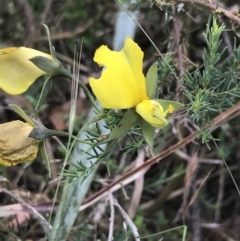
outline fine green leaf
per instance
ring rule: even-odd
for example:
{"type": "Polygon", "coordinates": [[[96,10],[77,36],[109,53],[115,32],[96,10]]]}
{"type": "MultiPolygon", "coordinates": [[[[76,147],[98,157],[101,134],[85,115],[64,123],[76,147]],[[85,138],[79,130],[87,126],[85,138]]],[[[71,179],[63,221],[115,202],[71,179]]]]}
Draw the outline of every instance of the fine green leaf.
{"type": "Polygon", "coordinates": [[[37,110],[35,111],[39,110],[39,109],[46,99],[47,96],[51,89],[52,85],[52,79],[51,81],[52,76],[49,76],[45,81],[43,87],[41,91],[40,97],[39,98],[35,109],[37,110]]]}
{"type": "Polygon", "coordinates": [[[35,124],[31,119],[23,110],[23,109],[18,106],[13,104],[9,104],[9,106],[11,106],[14,110],[14,111],[20,115],[24,120],[32,126],[34,127],[36,126],[35,124]]]}
{"type": "Polygon", "coordinates": [[[155,128],[143,119],[141,119],[140,122],[142,132],[144,140],[145,140],[147,144],[151,147],[153,147],[154,141],[154,132],[155,128]]]}
{"type": "Polygon", "coordinates": [[[146,84],[147,94],[150,99],[153,98],[156,90],[157,78],[157,63],[156,63],[152,65],[149,69],[146,76],[146,84]]]}
{"type": "Polygon", "coordinates": [[[49,178],[51,178],[51,173],[50,160],[48,156],[48,155],[45,142],[41,142],[43,143],[40,143],[39,148],[39,152],[41,156],[45,163],[45,165],[49,173],[49,178]]]}
{"type": "Polygon", "coordinates": [[[48,26],[44,24],[43,25],[47,34],[48,39],[49,43],[50,52],[52,57],[56,60],[57,59],[56,56],[55,50],[51,40],[50,32],[48,26]]]}
{"type": "Polygon", "coordinates": [[[136,112],[134,108],[130,109],[129,109],[118,125],[111,133],[109,137],[109,139],[113,139],[122,135],[132,128],[135,125],[139,122],[140,118],[140,117],[136,112]]]}

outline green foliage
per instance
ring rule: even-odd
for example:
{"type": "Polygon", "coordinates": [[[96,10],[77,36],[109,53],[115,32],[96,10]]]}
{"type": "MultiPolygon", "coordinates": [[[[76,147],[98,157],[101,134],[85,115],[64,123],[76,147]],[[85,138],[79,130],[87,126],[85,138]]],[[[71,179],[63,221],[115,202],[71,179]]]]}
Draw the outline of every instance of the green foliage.
{"type": "Polygon", "coordinates": [[[174,65],[173,66],[172,58],[170,54],[166,54],[163,59],[159,59],[158,64],[158,79],[157,88],[155,93],[156,99],[166,98],[167,96],[170,100],[174,93],[171,93],[171,88],[175,82],[176,80],[176,69],[174,65]]]}
{"type": "MultiPolygon", "coordinates": [[[[187,111],[195,122],[203,129],[206,124],[210,123],[210,120],[218,114],[232,106],[240,100],[240,85],[239,80],[240,74],[239,67],[240,47],[234,49],[234,55],[228,59],[224,61],[224,54],[227,47],[221,46],[221,35],[224,30],[224,25],[220,26],[217,25],[216,19],[213,19],[212,23],[208,23],[206,31],[203,35],[208,47],[204,49],[203,64],[202,69],[198,68],[192,72],[187,71],[185,76],[183,76],[185,89],[184,93],[188,100],[187,111]]],[[[212,137],[205,129],[200,134],[202,142],[206,143],[212,137]]]]}
{"type": "Polygon", "coordinates": [[[85,166],[81,160],[76,165],[72,163],[72,165],[71,169],[67,170],[64,170],[63,175],[64,176],[68,178],[69,185],[70,185],[74,182],[78,181],[79,179],[79,178],[83,177],[82,180],[83,181],[85,180],[94,168],[96,168],[97,164],[98,163],[91,163],[90,167],[85,166]]]}

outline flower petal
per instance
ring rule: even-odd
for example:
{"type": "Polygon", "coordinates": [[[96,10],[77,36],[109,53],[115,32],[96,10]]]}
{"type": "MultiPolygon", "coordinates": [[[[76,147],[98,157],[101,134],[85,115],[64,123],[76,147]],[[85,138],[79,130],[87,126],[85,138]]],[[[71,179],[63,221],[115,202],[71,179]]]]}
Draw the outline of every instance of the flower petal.
{"type": "Polygon", "coordinates": [[[163,108],[157,101],[151,100],[145,100],[136,106],[136,112],[145,120],[153,126],[157,128],[160,128],[166,126],[168,122],[166,118],[166,112],[164,112],[163,108]]]}
{"type": "Polygon", "coordinates": [[[112,51],[106,46],[101,46],[96,52],[94,57],[94,61],[100,65],[104,66],[101,77],[99,79],[89,78],[90,85],[94,93],[101,104],[104,108],[115,109],[121,109],[130,108],[136,105],[145,99],[148,99],[146,92],[145,78],[142,72],[143,53],[138,45],[129,37],[125,41],[124,47],[120,52],[112,51]]]}
{"type": "Polygon", "coordinates": [[[39,56],[45,57],[52,60],[52,56],[36,50],[29,48],[23,47],[15,48],[13,47],[11,48],[0,49],[0,87],[6,92],[10,94],[20,94],[26,91],[33,82],[39,77],[47,73],[41,70],[36,66],[29,60],[34,57],[39,56]]]}

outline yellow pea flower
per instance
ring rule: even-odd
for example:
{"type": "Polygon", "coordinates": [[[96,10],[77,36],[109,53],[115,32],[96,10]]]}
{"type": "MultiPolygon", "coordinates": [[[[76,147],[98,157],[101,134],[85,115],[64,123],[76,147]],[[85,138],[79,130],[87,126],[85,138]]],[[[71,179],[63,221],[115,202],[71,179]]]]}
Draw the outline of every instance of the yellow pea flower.
{"type": "Polygon", "coordinates": [[[165,118],[168,112],[169,114],[170,110],[170,108],[165,111],[164,111],[162,106],[156,101],[152,100],[145,100],[136,106],[136,111],[139,115],[144,116],[144,119],[153,126],[156,127],[161,127],[167,125],[167,119],[165,118]]]}
{"type": "Polygon", "coordinates": [[[7,166],[15,165],[26,162],[34,160],[36,157],[38,152],[40,141],[39,141],[27,136],[30,134],[34,127],[27,123],[22,122],[17,120],[2,124],[0,124],[0,164],[7,166]]]}
{"type": "Polygon", "coordinates": [[[0,49],[0,87],[6,92],[10,94],[20,94],[26,91],[33,82],[39,77],[48,74],[42,70],[29,60],[29,59],[40,56],[48,59],[53,60],[52,56],[48,54],[38,51],[34,49],[23,47],[12,47],[8,48],[0,49]]]}
{"type": "Polygon", "coordinates": [[[158,128],[163,127],[168,123],[166,116],[174,110],[173,106],[169,106],[168,110],[163,110],[161,104],[156,101],[152,100],[147,96],[146,81],[145,77],[142,72],[143,55],[144,55],[139,46],[129,37],[125,41],[124,47],[120,52],[112,51],[106,46],[102,46],[95,51],[94,61],[98,63],[100,66],[104,66],[102,72],[100,79],[90,78],[89,81],[90,85],[97,98],[103,107],[109,109],[125,109],[135,107],[137,113],[145,120],[153,126],[158,128]]]}

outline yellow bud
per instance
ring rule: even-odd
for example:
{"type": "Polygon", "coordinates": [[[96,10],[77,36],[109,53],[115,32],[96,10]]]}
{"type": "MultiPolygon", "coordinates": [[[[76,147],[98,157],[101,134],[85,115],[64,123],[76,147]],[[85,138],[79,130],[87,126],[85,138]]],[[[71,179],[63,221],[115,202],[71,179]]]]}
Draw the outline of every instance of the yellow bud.
{"type": "Polygon", "coordinates": [[[30,123],[25,123],[21,121],[11,121],[11,122],[0,124],[0,164],[5,166],[9,166],[34,160],[36,157],[38,152],[39,146],[40,141],[38,141],[28,136],[34,127],[29,124],[30,123]]]}

